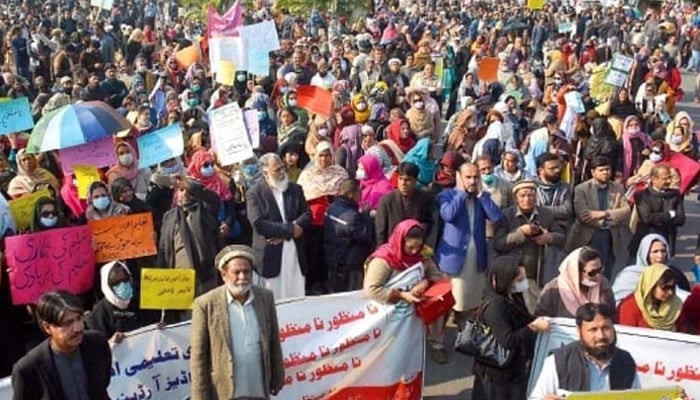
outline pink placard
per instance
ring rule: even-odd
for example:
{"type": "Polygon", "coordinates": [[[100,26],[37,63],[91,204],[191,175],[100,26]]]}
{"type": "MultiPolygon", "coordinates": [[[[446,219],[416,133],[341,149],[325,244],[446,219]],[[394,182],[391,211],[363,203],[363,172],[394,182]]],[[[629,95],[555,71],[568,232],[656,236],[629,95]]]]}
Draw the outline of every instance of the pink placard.
{"type": "Polygon", "coordinates": [[[89,226],[76,227],[53,229],[36,233],[7,237],[5,241],[11,295],[13,304],[17,305],[26,304],[35,304],[41,295],[51,290],[64,289],[76,294],[92,289],[95,263],[94,251],[92,247],[92,235],[89,226]]]}
{"type": "Polygon", "coordinates": [[[61,161],[62,169],[65,174],[73,174],[72,165],[88,165],[100,168],[101,167],[114,165],[117,161],[113,137],[107,137],[97,141],[74,147],[66,148],[59,151],[59,156],[61,161]]]}

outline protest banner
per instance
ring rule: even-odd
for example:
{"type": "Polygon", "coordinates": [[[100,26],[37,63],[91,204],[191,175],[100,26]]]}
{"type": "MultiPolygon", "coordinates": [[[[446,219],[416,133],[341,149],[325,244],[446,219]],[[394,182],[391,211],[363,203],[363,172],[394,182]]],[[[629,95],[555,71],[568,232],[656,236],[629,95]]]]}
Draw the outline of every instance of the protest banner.
{"type": "Polygon", "coordinates": [[[157,254],[152,216],[149,212],[89,221],[88,225],[92,231],[96,249],[94,252],[96,261],[100,263],[116,260],[132,259],[157,254]]]}
{"type": "Polygon", "coordinates": [[[619,391],[599,392],[571,393],[566,395],[566,400],[681,400],[682,390],[678,387],[669,387],[667,388],[633,390],[619,391]]]}
{"type": "Polygon", "coordinates": [[[33,128],[34,124],[28,99],[26,96],[11,100],[0,102],[0,134],[14,133],[24,131],[33,128]]]}
{"type": "Polygon", "coordinates": [[[91,165],[99,168],[116,164],[117,160],[114,143],[114,139],[110,136],[102,139],[84,144],[79,146],[71,147],[59,150],[59,157],[64,174],[73,174],[73,165],[91,165]]]}
{"type": "Polygon", "coordinates": [[[158,164],[162,162],[182,155],[184,150],[184,138],[179,124],[172,124],[137,138],[137,145],[139,153],[139,161],[138,168],[147,168],[158,164]]]}
{"type": "Polygon", "coordinates": [[[331,92],[315,86],[309,85],[302,85],[297,87],[297,102],[298,106],[307,110],[312,113],[320,115],[327,118],[332,114],[333,100],[331,92]]]}
{"type": "Polygon", "coordinates": [[[634,59],[618,53],[614,55],[606,76],[605,82],[616,87],[623,87],[627,80],[630,72],[633,65],[634,59]]]}
{"type": "Polygon", "coordinates": [[[201,60],[201,51],[198,44],[193,44],[175,53],[175,58],[178,63],[181,67],[185,69],[201,60]]]}
{"type": "MultiPolygon", "coordinates": [[[[616,325],[617,341],[617,347],[628,351],[635,360],[641,385],[643,389],[662,388],[679,385],[693,398],[700,399],[700,337],[672,332],[616,325]]],[[[532,390],[541,370],[544,360],[553,350],[578,339],[578,334],[574,319],[553,318],[550,331],[539,335],[537,340],[530,378],[528,391],[532,390]]]]}
{"type": "Polygon", "coordinates": [[[209,40],[209,49],[210,63],[213,73],[218,73],[219,61],[221,60],[233,62],[239,70],[247,70],[248,52],[243,39],[239,37],[214,37],[209,40]]]}
{"type": "Polygon", "coordinates": [[[210,132],[212,145],[215,149],[218,159],[222,166],[226,166],[231,165],[237,162],[241,162],[254,156],[253,149],[249,140],[242,113],[237,103],[234,102],[209,112],[209,118],[210,132]]]}
{"type": "Polygon", "coordinates": [[[280,45],[276,27],[274,21],[265,21],[255,24],[243,26],[239,27],[240,36],[244,39],[247,52],[247,71],[254,74],[265,75],[269,75],[269,52],[279,50],[280,45]]]}
{"type": "Polygon", "coordinates": [[[270,73],[270,63],[269,52],[255,49],[248,48],[248,66],[247,71],[252,74],[263,76],[268,76],[270,73]]]}
{"type": "Polygon", "coordinates": [[[480,81],[486,83],[493,82],[497,81],[498,68],[501,61],[496,57],[492,57],[490,58],[484,58],[479,62],[478,67],[478,77],[480,81]]]}
{"type": "Polygon", "coordinates": [[[0,234],[4,234],[9,228],[13,232],[17,232],[17,227],[11,213],[8,201],[4,196],[4,195],[0,193],[0,234]]]}
{"type": "MultiPolygon", "coordinates": [[[[382,305],[366,298],[360,291],[334,295],[313,297],[277,303],[277,311],[286,377],[284,387],[276,399],[282,400],[311,398],[336,400],[355,398],[370,400],[398,399],[413,400],[421,399],[424,364],[425,327],[416,316],[412,306],[405,303],[382,305]]],[[[190,322],[159,329],[151,327],[129,333],[121,343],[113,346],[112,376],[108,392],[113,399],[130,398],[141,395],[152,400],[186,399],[190,394],[190,322]]],[[[411,286],[421,278],[420,268],[412,267],[394,279],[389,286],[405,288],[411,286]]]]}
{"type": "Polygon", "coordinates": [[[91,0],[90,2],[90,6],[99,8],[103,10],[111,10],[113,6],[113,0],[91,0]]]}
{"type": "Polygon", "coordinates": [[[527,3],[527,8],[531,10],[539,10],[543,9],[545,4],[545,0],[528,0],[527,3]]]}
{"type": "Polygon", "coordinates": [[[214,7],[209,6],[207,10],[207,33],[209,37],[234,36],[238,34],[238,29],[243,22],[242,13],[242,6],[239,0],[237,0],[227,12],[223,16],[218,13],[214,7]]]}
{"type": "Polygon", "coordinates": [[[216,82],[225,85],[232,86],[235,79],[236,67],[234,63],[230,61],[224,60],[219,60],[217,64],[216,82]]]}
{"type": "Polygon", "coordinates": [[[98,170],[94,166],[86,165],[74,165],[73,167],[75,176],[77,180],[78,197],[81,199],[87,199],[90,185],[95,182],[101,181],[101,177],[98,170]]]}
{"type": "Polygon", "coordinates": [[[21,231],[28,229],[32,221],[34,210],[34,206],[37,200],[42,197],[51,197],[49,189],[45,188],[36,192],[28,194],[18,199],[12,200],[9,201],[9,208],[17,229],[21,231]]]}
{"type": "Polygon", "coordinates": [[[257,110],[244,110],[244,119],[250,142],[253,148],[256,149],[260,147],[260,130],[259,121],[257,116],[258,112],[257,110]]]}
{"type": "Polygon", "coordinates": [[[87,225],[67,228],[58,228],[35,233],[6,237],[5,243],[11,295],[13,304],[17,305],[28,304],[35,304],[40,296],[47,291],[58,289],[64,289],[76,294],[89,290],[93,284],[94,267],[95,261],[90,229],[87,225]]]}
{"type": "Polygon", "coordinates": [[[577,91],[568,91],[564,96],[565,101],[566,105],[572,109],[575,113],[580,114],[585,113],[585,108],[582,97],[581,93],[577,91]]]}
{"type": "Polygon", "coordinates": [[[562,34],[574,32],[575,28],[574,24],[570,22],[563,22],[558,24],[558,33],[562,34]]]}
{"type": "Polygon", "coordinates": [[[194,300],[195,288],[195,270],[182,268],[143,268],[141,271],[141,291],[140,306],[142,309],[175,310],[184,310],[191,309],[194,300]]]}

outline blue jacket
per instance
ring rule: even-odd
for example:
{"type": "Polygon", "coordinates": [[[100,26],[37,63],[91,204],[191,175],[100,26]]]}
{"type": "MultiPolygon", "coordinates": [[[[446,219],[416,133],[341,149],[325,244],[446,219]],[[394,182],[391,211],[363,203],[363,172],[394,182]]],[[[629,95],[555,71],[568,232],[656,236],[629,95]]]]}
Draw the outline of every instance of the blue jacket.
{"type": "Polygon", "coordinates": [[[485,233],[485,223],[486,219],[494,223],[500,222],[503,217],[502,212],[492,200],[488,192],[482,192],[475,200],[474,232],[470,232],[469,221],[466,204],[467,194],[464,190],[448,189],[438,193],[438,201],[440,209],[440,217],[445,222],[441,238],[437,246],[435,258],[441,270],[446,273],[455,275],[460,273],[466,259],[468,245],[473,233],[477,252],[477,267],[479,271],[485,271],[488,266],[487,256],[488,252],[485,233]]]}

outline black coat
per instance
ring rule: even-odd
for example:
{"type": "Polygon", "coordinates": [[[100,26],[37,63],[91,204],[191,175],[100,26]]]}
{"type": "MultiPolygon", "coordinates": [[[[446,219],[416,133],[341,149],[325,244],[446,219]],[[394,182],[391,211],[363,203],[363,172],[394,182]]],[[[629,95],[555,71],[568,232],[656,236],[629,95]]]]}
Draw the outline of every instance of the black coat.
{"type": "Polygon", "coordinates": [[[156,311],[142,310],[138,310],[138,299],[132,299],[127,310],[122,310],[107,301],[105,298],[96,303],[88,317],[87,324],[89,328],[103,333],[106,337],[110,338],[117,332],[128,332],[158,322],[160,313],[156,311]]]}
{"type": "Polygon", "coordinates": [[[348,272],[352,270],[361,270],[363,263],[372,250],[374,243],[374,229],[373,222],[369,216],[359,212],[357,203],[342,197],[336,197],[326,212],[324,220],[324,252],[327,266],[334,270],[341,272],[348,272]]]}
{"type": "Polygon", "coordinates": [[[418,220],[425,228],[425,236],[429,237],[434,222],[433,218],[430,195],[422,190],[415,189],[412,199],[412,204],[410,209],[405,209],[399,191],[395,190],[383,196],[380,200],[375,217],[376,240],[378,245],[386,243],[391,233],[398,223],[406,219],[412,218],[418,220]]]}
{"type": "Polygon", "coordinates": [[[247,193],[246,204],[248,218],[253,228],[253,239],[252,246],[256,260],[256,270],[263,278],[272,278],[280,275],[283,243],[274,245],[267,242],[268,239],[277,238],[288,240],[294,240],[302,273],[306,274],[308,267],[305,238],[303,234],[300,238],[294,239],[293,223],[295,223],[305,230],[311,227],[311,215],[301,187],[295,183],[290,182],[287,189],[283,194],[286,218],[287,222],[284,222],[271,189],[266,182],[262,181],[253,186],[247,193]]]}
{"type": "MultiPolygon", "coordinates": [[[[50,348],[49,339],[46,339],[15,364],[12,374],[13,400],[71,400],[65,398],[61,385],[60,379],[55,366],[52,352],[50,348]]],[[[79,347],[87,380],[89,397],[93,400],[110,399],[107,390],[111,377],[112,355],[106,338],[102,333],[95,331],[85,331],[82,342],[79,347]]]]}
{"type": "Polygon", "coordinates": [[[669,257],[675,253],[675,243],[677,228],[685,224],[685,214],[684,210],[683,197],[677,189],[669,189],[663,192],[659,192],[651,188],[648,188],[635,194],[635,199],[636,211],[639,217],[636,230],[630,242],[630,249],[634,249],[635,254],[642,238],[649,233],[655,233],[659,234],[665,238],[671,247],[669,257]],[[675,216],[671,217],[669,211],[675,211],[675,216]]]}

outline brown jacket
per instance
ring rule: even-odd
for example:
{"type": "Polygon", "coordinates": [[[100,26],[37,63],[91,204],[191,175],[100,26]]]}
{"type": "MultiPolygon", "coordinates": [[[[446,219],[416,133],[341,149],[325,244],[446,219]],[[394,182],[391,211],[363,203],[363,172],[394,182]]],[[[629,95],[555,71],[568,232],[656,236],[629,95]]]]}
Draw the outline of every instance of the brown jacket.
{"type": "MultiPolygon", "coordinates": [[[[576,218],[568,237],[565,248],[567,254],[575,249],[589,244],[593,235],[599,226],[597,221],[585,222],[586,214],[591,211],[600,210],[598,202],[597,192],[597,188],[592,179],[582,183],[575,187],[573,201],[575,214],[576,218]]],[[[608,184],[608,194],[607,192],[608,211],[611,219],[609,223],[613,241],[613,249],[618,249],[622,239],[621,234],[621,227],[628,223],[631,210],[626,198],[624,189],[620,184],[610,181],[608,184]]]]}
{"type": "MultiPolygon", "coordinates": [[[[228,307],[225,286],[221,286],[195,299],[193,310],[191,338],[191,356],[190,363],[192,379],[191,400],[229,400],[235,397],[233,356],[232,341],[228,316],[228,307]]],[[[254,285],[251,289],[254,296],[253,303],[259,326],[264,376],[262,377],[268,397],[271,391],[279,392],[284,384],[284,366],[274,299],[272,292],[254,285]]]]}

